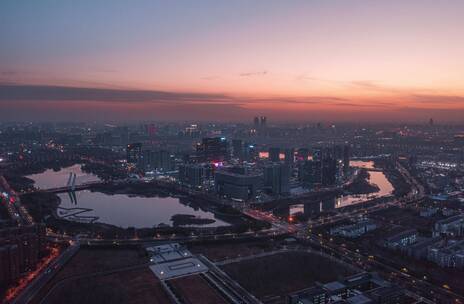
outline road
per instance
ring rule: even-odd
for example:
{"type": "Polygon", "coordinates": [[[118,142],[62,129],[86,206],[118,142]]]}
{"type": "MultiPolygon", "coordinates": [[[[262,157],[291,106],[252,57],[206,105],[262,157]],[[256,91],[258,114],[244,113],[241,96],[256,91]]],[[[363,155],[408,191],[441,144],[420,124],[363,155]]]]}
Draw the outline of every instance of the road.
{"type": "Polygon", "coordinates": [[[209,268],[209,272],[213,275],[213,279],[217,279],[224,286],[226,290],[233,293],[238,303],[253,304],[263,304],[259,300],[233,280],[224,272],[220,269],[217,266],[202,255],[199,255],[198,258],[209,268]]]}
{"type": "Polygon", "coordinates": [[[10,303],[13,304],[26,304],[30,302],[45,285],[48,281],[49,282],[58,271],[76,254],[80,247],[80,243],[76,242],[68,247],[64,252],[47,267],[10,303]]]}
{"type": "Polygon", "coordinates": [[[374,257],[368,255],[364,255],[358,252],[350,250],[340,245],[338,245],[317,235],[309,234],[304,241],[308,241],[314,246],[349,260],[353,263],[361,267],[371,268],[381,273],[386,277],[394,276],[394,281],[409,290],[413,292],[417,299],[420,299],[427,303],[435,303],[426,299],[435,298],[439,301],[446,299],[449,301],[456,303],[464,303],[464,297],[450,290],[433,284],[421,278],[414,276],[403,269],[399,269],[393,266],[384,259],[380,261],[374,257]]]}

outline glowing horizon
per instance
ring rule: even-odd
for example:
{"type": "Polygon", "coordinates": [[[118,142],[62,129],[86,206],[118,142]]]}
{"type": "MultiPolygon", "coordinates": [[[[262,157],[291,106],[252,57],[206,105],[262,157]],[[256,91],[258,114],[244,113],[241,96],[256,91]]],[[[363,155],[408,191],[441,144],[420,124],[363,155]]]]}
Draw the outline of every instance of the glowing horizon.
{"type": "Polygon", "coordinates": [[[439,2],[426,0],[371,2],[350,0],[346,1],[267,1],[263,2],[229,1],[174,2],[166,1],[140,1],[135,5],[125,1],[100,2],[86,1],[49,1],[33,2],[3,1],[0,5],[0,108],[11,119],[25,120],[36,117],[39,110],[45,120],[58,116],[93,120],[105,112],[107,119],[248,120],[254,115],[262,113],[276,120],[302,120],[311,115],[325,120],[364,121],[384,120],[417,121],[431,117],[445,121],[460,121],[464,115],[464,28],[464,1],[439,2]],[[60,87],[67,95],[60,96],[53,92],[38,101],[34,97],[11,95],[11,85],[26,91],[32,87],[60,87]],[[93,89],[105,89],[109,100],[85,98],[79,101],[78,95],[93,89]],[[148,98],[139,92],[166,92],[171,94],[168,102],[153,94],[148,98]],[[63,88],[77,88],[72,93],[63,88]]]}

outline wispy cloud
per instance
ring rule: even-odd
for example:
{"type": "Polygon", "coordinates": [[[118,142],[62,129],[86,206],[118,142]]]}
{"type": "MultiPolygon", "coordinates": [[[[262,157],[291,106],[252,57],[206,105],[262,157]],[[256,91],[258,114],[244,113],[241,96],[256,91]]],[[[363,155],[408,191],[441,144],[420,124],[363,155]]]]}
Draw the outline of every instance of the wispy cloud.
{"type": "Polygon", "coordinates": [[[268,72],[266,71],[258,71],[256,72],[250,72],[240,73],[239,76],[242,77],[249,77],[260,76],[264,76],[268,74],[268,72]]]}
{"type": "Polygon", "coordinates": [[[219,102],[223,103],[231,100],[231,98],[222,94],[199,93],[185,92],[168,92],[162,91],[140,90],[107,89],[99,88],[77,87],[55,86],[34,85],[4,84],[0,84],[0,101],[28,100],[43,101],[81,101],[120,102],[140,102],[163,103],[190,102],[219,102]]]}

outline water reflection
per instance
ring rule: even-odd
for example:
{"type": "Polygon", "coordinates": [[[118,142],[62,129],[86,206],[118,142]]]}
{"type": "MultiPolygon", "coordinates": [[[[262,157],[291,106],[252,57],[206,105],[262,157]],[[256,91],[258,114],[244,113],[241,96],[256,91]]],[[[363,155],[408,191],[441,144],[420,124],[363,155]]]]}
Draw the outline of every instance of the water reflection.
{"type": "Polygon", "coordinates": [[[70,173],[76,174],[76,180],[75,185],[78,185],[89,182],[99,181],[100,179],[96,176],[90,173],[83,172],[80,164],[75,164],[75,165],[68,167],[63,168],[58,171],[54,171],[53,169],[49,169],[41,173],[25,176],[35,181],[36,188],[45,189],[54,188],[66,186],[70,173]]]}
{"type": "Polygon", "coordinates": [[[371,161],[350,161],[350,166],[358,168],[364,168],[369,170],[369,177],[368,179],[369,183],[377,185],[379,187],[379,191],[370,194],[344,195],[334,198],[322,200],[319,203],[315,202],[304,204],[300,204],[290,205],[288,211],[289,215],[293,215],[297,213],[301,213],[308,215],[316,214],[324,211],[328,211],[347,206],[357,204],[376,198],[391,195],[394,189],[382,171],[372,171],[374,168],[374,163],[371,161]]]}
{"type": "MultiPolygon", "coordinates": [[[[171,197],[152,197],[148,198],[144,197],[129,196],[124,194],[110,195],[101,192],[81,191],[75,192],[63,193],[57,195],[61,198],[61,203],[57,211],[57,215],[68,220],[83,222],[98,222],[110,224],[122,227],[127,227],[144,228],[156,226],[160,224],[172,225],[171,217],[176,214],[182,214],[193,215],[200,218],[216,220],[214,223],[197,226],[202,227],[209,227],[226,226],[230,224],[215,218],[214,213],[202,210],[186,202],[181,202],[179,198],[171,197]]],[[[76,185],[99,180],[97,176],[83,172],[80,165],[77,164],[57,171],[50,169],[38,174],[26,176],[35,181],[35,186],[44,189],[60,187],[66,185],[70,173],[76,174],[76,185]]]]}
{"type": "Polygon", "coordinates": [[[91,220],[96,217],[98,222],[106,223],[122,227],[128,227],[143,228],[156,226],[160,224],[172,225],[171,217],[176,214],[187,214],[206,219],[212,219],[216,222],[205,225],[197,225],[200,227],[209,227],[226,226],[229,224],[214,217],[214,213],[202,210],[193,206],[181,203],[179,198],[171,197],[144,197],[130,196],[122,194],[110,195],[100,192],[76,191],[78,205],[74,205],[67,193],[59,194],[61,201],[57,215],[73,220],[80,221],[91,220]],[[85,213],[74,214],[81,210],[85,210],[85,213]]]}

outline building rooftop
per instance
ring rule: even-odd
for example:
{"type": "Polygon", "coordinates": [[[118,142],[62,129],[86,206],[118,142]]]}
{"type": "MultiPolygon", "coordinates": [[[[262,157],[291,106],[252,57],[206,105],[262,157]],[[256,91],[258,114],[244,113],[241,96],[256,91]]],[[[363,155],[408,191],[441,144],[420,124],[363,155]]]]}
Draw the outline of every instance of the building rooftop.
{"type": "Polygon", "coordinates": [[[352,304],[362,304],[373,303],[373,300],[366,296],[362,294],[360,294],[346,299],[346,302],[352,304]]]}
{"type": "Polygon", "coordinates": [[[332,292],[343,289],[347,286],[346,285],[338,281],[334,281],[323,285],[324,288],[329,291],[332,292]]]}
{"type": "Polygon", "coordinates": [[[188,275],[205,272],[209,270],[201,261],[195,258],[187,258],[184,259],[152,265],[148,268],[161,280],[164,280],[182,276],[188,275]]]}

